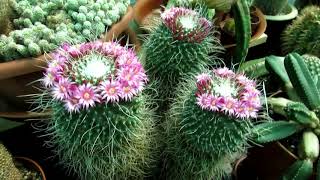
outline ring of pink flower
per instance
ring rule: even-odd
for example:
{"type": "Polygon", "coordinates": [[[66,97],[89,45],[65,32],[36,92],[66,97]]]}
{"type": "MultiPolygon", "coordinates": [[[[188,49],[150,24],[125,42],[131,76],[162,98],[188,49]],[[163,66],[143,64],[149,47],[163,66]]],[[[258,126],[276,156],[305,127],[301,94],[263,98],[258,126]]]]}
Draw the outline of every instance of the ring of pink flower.
{"type": "Polygon", "coordinates": [[[44,74],[43,83],[52,95],[54,99],[64,102],[67,110],[71,112],[78,111],[82,108],[85,109],[95,106],[96,103],[114,103],[120,101],[129,101],[140,92],[143,90],[145,84],[148,80],[144,70],[136,55],[133,50],[121,46],[115,42],[106,42],[96,41],[73,46],[68,44],[64,44],[56,51],[51,54],[52,60],[49,62],[44,74]],[[83,82],[80,84],[75,83],[75,78],[69,77],[71,61],[78,61],[80,58],[92,52],[99,53],[113,59],[115,64],[116,70],[97,84],[93,84],[89,82],[83,82]]]}
{"type": "Polygon", "coordinates": [[[211,30],[212,26],[211,22],[209,21],[205,18],[197,18],[197,25],[196,29],[189,32],[184,32],[183,28],[177,23],[178,18],[182,16],[199,17],[199,14],[195,11],[181,7],[173,7],[161,13],[161,17],[165,25],[171,30],[174,35],[174,39],[175,38],[179,40],[185,40],[189,42],[200,42],[207,37],[211,30]]]}
{"type": "Polygon", "coordinates": [[[236,74],[232,71],[227,68],[220,68],[213,70],[213,73],[203,73],[197,76],[197,93],[196,91],[197,104],[202,108],[210,111],[223,113],[229,116],[240,118],[256,118],[257,114],[261,107],[260,96],[260,91],[256,89],[256,85],[255,81],[249,79],[243,74],[236,74]],[[211,84],[214,83],[214,76],[218,76],[224,79],[228,79],[234,82],[238,88],[237,96],[233,97],[229,96],[227,97],[214,94],[211,89],[211,84]]]}

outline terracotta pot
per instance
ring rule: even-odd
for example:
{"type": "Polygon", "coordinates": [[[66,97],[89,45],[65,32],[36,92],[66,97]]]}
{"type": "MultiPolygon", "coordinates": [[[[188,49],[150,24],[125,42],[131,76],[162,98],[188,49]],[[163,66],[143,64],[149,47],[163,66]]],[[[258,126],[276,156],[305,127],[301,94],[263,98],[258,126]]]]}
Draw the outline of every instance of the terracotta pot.
{"type": "Polygon", "coordinates": [[[19,162],[21,163],[27,168],[31,170],[35,170],[36,171],[39,173],[40,173],[42,180],[46,180],[46,177],[44,172],[40,165],[36,162],[31,159],[30,159],[26,157],[15,157],[14,159],[19,162]]]}
{"type": "MultiPolygon", "coordinates": [[[[257,16],[255,17],[258,17],[258,21],[255,23],[258,23],[258,25],[252,24],[252,28],[254,28],[256,29],[255,32],[251,37],[251,41],[253,41],[258,38],[266,31],[267,23],[265,17],[261,11],[260,9],[256,8],[255,9],[253,13],[257,16]],[[256,28],[255,27],[256,25],[256,28]]],[[[233,43],[231,44],[224,44],[222,45],[226,48],[231,48],[236,46],[237,45],[233,43]]],[[[220,26],[221,28],[221,25],[220,26]]]]}

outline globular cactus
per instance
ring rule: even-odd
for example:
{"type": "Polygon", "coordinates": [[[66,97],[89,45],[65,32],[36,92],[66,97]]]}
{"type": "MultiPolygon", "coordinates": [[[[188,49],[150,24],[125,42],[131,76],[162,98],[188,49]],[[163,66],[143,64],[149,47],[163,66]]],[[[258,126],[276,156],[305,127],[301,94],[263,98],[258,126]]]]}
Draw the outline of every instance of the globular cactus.
{"type": "Polygon", "coordinates": [[[45,110],[45,107],[52,107],[52,116],[47,131],[52,138],[51,142],[56,146],[56,151],[63,165],[75,171],[81,179],[141,179],[150,175],[155,159],[154,154],[158,149],[155,137],[153,113],[148,106],[148,98],[141,93],[147,81],[147,77],[143,68],[133,50],[121,46],[114,42],[97,42],[72,46],[65,44],[56,52],[52,54],[53,59],[49,63],[43,78],[43,83],[46,88],[45,95],[53,96],[50,101],[41,105],[45,110]]]}
{"type": "Polygon", "coordinates": [[[254,5],[261,9],[262,12],[266,15],[278,15],[282,13],[286,8],[288,5],[288,0],[267,0],[269,1],[263,0],[254,0],[253,5],[254,5]]]}
{"type": "Polygon", "coordinates": [[[317,57],[312,55],[306,54],[302,56],[304,60],[304,62],[307,66],[307,67],[310,72],[312,76],[313,77],[320,76],[320,58],[317,57]]]}
{"type": "Polygon", "coordinates": [[[296,52],[300,54],[311,54],[319,57],[320,55],[318,49],[320,48],[318,39],[319,33],[318,29],[320,28],[319,18],[320,10],[319,6],[310,6],[303,9],[298,17],[294,20],[292,24],[287,27],[283,33],[282,40],[282,48],[285,53],[296,52]]]}
{"type": "Polygon", "coordinates": [[[256,82],[247,78],[242,74],[236,74],[227,68],[218,68],[209,73],[203,73],[197,76],[197,81],[191,80],[182,87],[180,89],[179,97],[176,103],[172,106],[170,115],[166,123],[167,136],[168,142],[165,153],[166,155],[167,179],[220,179],[225,175],[230,172],[230,164],[235,160],[234,158],[246,151],[247,141],[251,134],[253,125],[250,120],[256,118],[261,107],[260,96],[260,92],[256,87],[256,82]]]}
{"type": "Polygon", "coordinates": [[[0,5],[0,34],[8,34],[12,29],[12,24],[11,20],[13,17],[13,11],[10,4],[14,0],[3,0],[0,5]]]}
{"type": "Polygon", "coordinates": [[[161,14],[162,23],[151,32],[145,43],[144,48],[146,59],[145,66],[149,74],[151,80],[160,82],[159,83],[157,88],[159,96],[158,98],[162,100],[166,103],[174,96],[177,85],[184,77],[191,73],[195,73],[200,71],[207,66],[215,63],[214,59],[210,59],[209,53],[215,54],[221,51],[222,48],[218,41],[212,34],[212,26],[210,22],[195,11],[189,9],[178,7],[174,7],[167,10],[161,14]]]}
{"type": "Polygon", "coordinates": [[[22,176],[19,170],[16,168],[11,155],[6,148],[1,142],[0,145],[0,179],[5,180],[21,180],[22,178],[22,176]]]}

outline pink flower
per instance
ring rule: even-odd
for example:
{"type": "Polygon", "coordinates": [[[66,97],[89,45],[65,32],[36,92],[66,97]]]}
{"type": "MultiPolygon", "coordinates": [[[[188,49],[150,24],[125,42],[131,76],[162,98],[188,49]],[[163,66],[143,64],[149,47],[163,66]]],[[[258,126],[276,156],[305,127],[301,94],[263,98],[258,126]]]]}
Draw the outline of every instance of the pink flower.
{"type": "Polygon", "coordinates": [[[61,45],[61,49],[65,51],[68,51],[71,46],[69,43],[64,43],[61,45]]]}
{"type": "Polygon", "coordinates": [[[197,97],[197,104],[203,109],[209,109],[209,108],[211,104],[210,105],[211,101],[211,97],[209,100],[209,95],[205,93],[200,95],[197,97]]]}
{"type": "Polygon", "coordinates": [[[72,98],[65,100],[65,106],[69,113],[75,112],[79,112],[80,110],[81,105],[79,104],[79,100],[76,98],[72,97],[72,98]]]}
{"type": "Polygon", "coordinates": [[[219,109],[222,105],[221,100],[221,98],[219,98],[216,96],[211,95],[208,97],[208,101],[209,109],[212,111],[219,111],[219,109]]]}
{"type": "Polygon", "coordinates": [[[197,83],[203,84],[206,83],[211,80],[211,75],[207,73],[203,73],[201,74],[197,76],[196,75],[197,83]]]}
{"type": "Polygon", "coordinates": [[[129,66],[133,64],[137,64],[138,62],[138,60],[136,56],[131,54],[126,53],[124,54],[123,54],[119,56],[118,55],[117,62],[120,66],[129,66]]]}
{"type": "Polygon", "coordinates": [[[121,81],[120,84],[120,97],[124,99],[125,99],[125,101],[131,100],[135,93],[135,91],[133,87],[129,85],[130,84],[126,81],[121,81]]]}
{"type": "Polygon", "coordinates": [[[226,77],[232,77],[236,74],[234,72],[226,67],[222,68],[219,68],[214,70],[214,72],[217,76],[226,77]]]}
{"type": "Polygon", "coordinates": [[[89,84],[84,84],[79,87],[75,97],[79,99],[79,104],[81,104],[81,106],[87,109],[90,107],[91,107],[95,106],[95,102],[100,102],[99,98],[100,98],[99,94],[97,92],[96,88],[90,84],[88,83],[89,84]]]}
{"type": "Polygon", "coordinates": [[[69,97],[69,91],[72,91],[72,87],[73,83],[72,82],[71,83],[69,79],[65,78],[61,78],[58,83],[57,82],[53,88],[53,92],[52,90],[53,96],[54,98],[59,100],[68,99],[69,97]]]}
{"type": "Polygon", "coordinates": [[[106,82],[102,82],[99,88],[101,91],[102,99],[106,99],[106,102],[118,102],[119,100],[119,86],[117,82],[113,81],[104,81],[106,82]]]}
{"type": "Polygon", "coordinates": [[[231,115],[235,114],[237,105],[237,100],[233,98],[229,97],[228,97],[224,99],[224,102],[222,107],[221,110],[230,115],[231,115]]]}
{"type": "Polygon", "coordinates": [[[55,74],[50,72],[46,73],[44,73],[44,79],[43,77],[42,82],[45,86],[46,87],[50,87],[54,84],[55,80],[55,74]]]}
{"type": "Polygon", "coordinates": [[[71,46],[67,51],[71,57],[76,58],[80,57],[82,54],[80,50],[76,47],[75,46],[71,46]]]}
{"type": "Polygon", "coordinates": [[[79,50],[81,54],[86,54],[92,50],[94,45],[92,44],[94,43],[89,42],[87,43],[85,43],[81,44],[79,50]]]}

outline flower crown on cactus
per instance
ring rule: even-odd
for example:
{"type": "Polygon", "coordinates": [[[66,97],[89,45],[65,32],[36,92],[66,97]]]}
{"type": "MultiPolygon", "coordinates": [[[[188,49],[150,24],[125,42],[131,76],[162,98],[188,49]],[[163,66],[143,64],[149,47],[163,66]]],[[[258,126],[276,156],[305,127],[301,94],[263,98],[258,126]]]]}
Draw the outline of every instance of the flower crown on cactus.
{"type": "Polygon", "coordinates": [[[145,84],[148,80],[144,69],[133,50],[121,46],[115,42],[104,42],[96,41],[73,46],[69,44],[64,44],[56,51],[50,55],[54,58],[49,62],[44,75],[43,82],[52,94],[55,100],[59,100],[64,102],[66,107],[69,112],[79,111],[81,108],[86,109],[93,106],[97,103],[114,103],[120,101],[120,100],[129,101],[140,92],[143,90],[145,84]]]}
{"type": "Polygon", "coordinates": [[[188,9],[180,7],[173,7],[161,13],[161,18],[166,26],[171,30],[174,36],[177,40],[185,40],[189,42],[200,42],[206,37],[207,37],[211,30],[212,26],[211,22],[204,18],[200,17],[200,15],[195,11],[188,9]]]}
{"type": "Polygon", "coordinates": [[[196,94],[197,98],[197,104],[203,109],[216,112],[222,112],[230,116],[241,118],[256,118],[258,112],[261,107],[260,98],[260,91],[256,87],[256,82],[247,78],[244,74],[237,74],[225,67],[223,68],[214,69],[211,73],[203,73],[197,76],[197,90],[196,94]]]}

